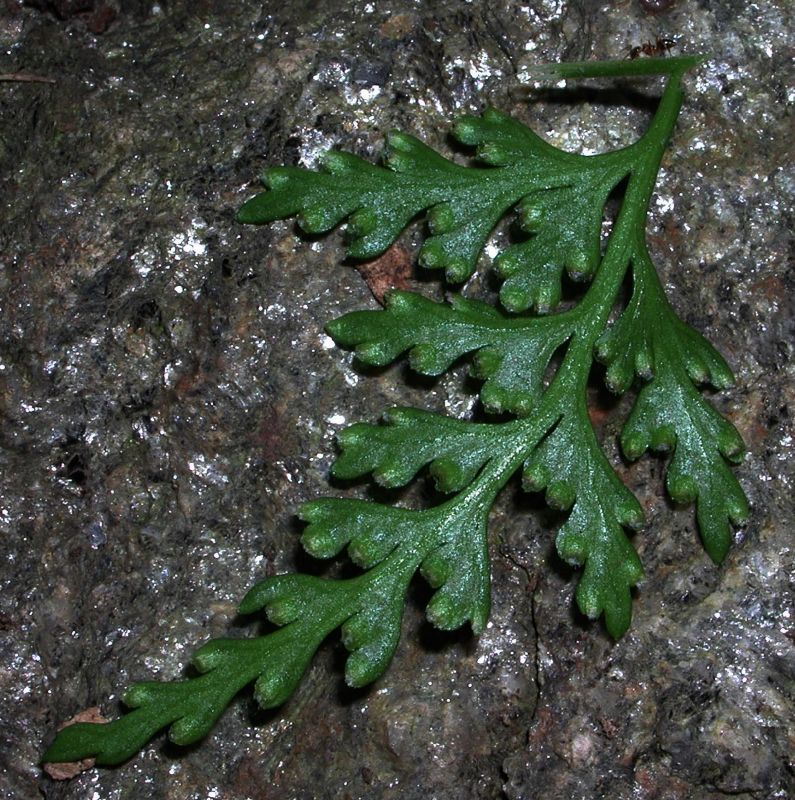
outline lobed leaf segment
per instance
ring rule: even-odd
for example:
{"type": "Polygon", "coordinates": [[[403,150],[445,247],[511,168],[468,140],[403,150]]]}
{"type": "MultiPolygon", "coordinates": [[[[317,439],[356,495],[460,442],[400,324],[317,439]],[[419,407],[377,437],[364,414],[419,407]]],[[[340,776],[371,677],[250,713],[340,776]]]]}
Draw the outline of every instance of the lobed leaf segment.
{"type": "Polygon", "coordinates": [[[293,573],[263,580],[242,599],[241,614],[265,613],[278,629],[258,638],[213,640],[198,650],[191,662],[199,676],[171,683],[135,683],[122,698],[131,711],[107,725],[79,723],[63,729],[43,757],[48,762],[95,757],[98,764],[122,763],[165,726],[174,742],[186,745],[204,736],[238,690],[254,681],[256,701],[267,709],[288,699],[322,640],[337,627],[349,652],[344,679],[354,688],[372,682],[386,669],[398,644],[405,593],[418,570],[435,590],[426,610],[429,621],[443,630],[469,624],[477,634],[488,621],[490,598],[486,519],[496,495],[518,470],[528,491],[544,491],[549,505],[569,512],[556,538],[560,557],[583,569],[575,599],[586,616],[603,617],[609,634],[620,638],[631,622],[631,589],[642,577],[641,563],[625,532],[643,524],[642,508],[613,471],[594,434],[586,407],[586,386],[594,357],[605,364],[607,386],[620,395],[638,379],[639,392],[620,439],[625,456],[634,460],[648,449],[671,451],[666,488],[675,502],[696,502],[698,524],[706,551],[718,563],[732,541],[730,525],[746,517],[746,500],[727,463],[741,460],[744,446],[736,430],[707,403],[695,385],[729,386],[733,377],[722,357],[697,333],[680,322],[667,301],[647,251],[644,230],[648,204],[663,152],[681,106],[681,75],[701,59],[685,58],[556,65],[542,70],[552,78],[662,74],[666,86],[648,131],[637,143],[614,152],[588,157],[559,151],[523,125],[494,110],[459,119],[452,133],[461,144],[474,149],[474,167],[452,163],[407,134],[389,133],[382,166],[374,165],[346,152],[329,152],[318,172],[288,167],[270,168],[263,178],[268,190],[245,203],[237,220],[259,224],[294,215],[307,233],[325,232],[346,221],[349,256],[368,259],[382,253],[417,215],[425,213],[430,231],[418,258],[424,267],[444,270],[450,282],[468,279],[495,224],[514,208],[524,237],[494,259],[504,311],[454,293],[444,304],[407,292],[393,291],[383,310],[354,312],[332,322],[327,330],[340,346],[353,348],[363,364],[385,365],[407,353],[410,367],[425,375],[439,375],[462,357],[469,357],[485,412],[501,415],[491,422],[464,421],[412,408],[390,408],[381,424],[358,423],[341,432],[333,475],[347,479],[368,476],[386,487],[404,486],[425,469],[448,499],[433,508],[409,509],[355,499],[322,498],[305,504],[298,514],[307,524],[301,541],[309,554],[325,560],[345,550],[361,572],[343,581],[293,573]],[[564,270],[573,280],[590,282],[579,304],[558,311],[564,270]],[[606,198],[624,181],[623,201],[606,242],[600,240],[606,198]],[[613,324],[608,319],[629,271],[633,288],[629,302],[613,324]],[[557,350],[565,351],[550,379],[550,361],[557,350]]]}

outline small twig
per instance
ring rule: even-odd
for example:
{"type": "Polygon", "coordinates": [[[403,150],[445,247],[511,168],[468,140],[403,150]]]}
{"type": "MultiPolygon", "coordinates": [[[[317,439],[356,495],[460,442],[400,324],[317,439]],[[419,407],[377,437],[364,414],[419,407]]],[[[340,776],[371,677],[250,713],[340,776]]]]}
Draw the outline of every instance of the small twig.
{"type": "Polygon", "coordinates": [[[56,79],[21,71],[8,73],[0,73],[0,82],[20,82],[41,83],[56,84],[56,79]]]}

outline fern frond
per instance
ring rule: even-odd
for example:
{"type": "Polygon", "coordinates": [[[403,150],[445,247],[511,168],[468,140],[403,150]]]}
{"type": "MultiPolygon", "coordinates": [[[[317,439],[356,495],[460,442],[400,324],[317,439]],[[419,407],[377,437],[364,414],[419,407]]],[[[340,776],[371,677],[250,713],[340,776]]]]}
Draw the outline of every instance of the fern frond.
{"type": "Polygon", "coordinates": [[[327,154],[319,172],[276,166],[265,173],[266,190],[241,207],[238,221],[259,224],[294,215],[305,232],[319,233],[346,222],[350,256],[367,259],[383,252],[418,214],[426,214],[430,233],[420,251],[420,264],[445,270],[449,280],[461,283],[473,273],[492,228],[514,208],[525,238],[503,250],[494,261],[504,311],[456,294],[443,304],[408,292],[392,291],[383,310],[351,312],[327,325],[332,337],[365,364],[383,366],[405,355],[414,371],[439,376],[461,358],[469,358],[484,411],[501,415],[473,423],[413,408],[390,408],[381,424],[357,423],[340,432],[332,475],[344,479],[369,477],[385,487],[405,486],[426,469],[445,499],[428,508],[404,508],[351,498],[319,498],[301,506],[303,548],[315,558],[331,558],[345,551],[359,572],[339,581],[294,573],[268,578],[250,590],[239,607],[242,614],[265,614],[276,629],[258,638],[211,640],[194,655],[195,677],[169,683],[137,683],[123,697],[131,711],[107,725],[75,724],[60,731],[43,759],[58,762],[95,756],[99,764],[116,764],[130,757],[163,727],[175,743],[186,744],[203,737],[235,694],[251,682],[260,706],[275,707],[292,695],[317,647],[336,628],[348,652],[345,681],[358,688],[379,678],[398,646],[406,590],[418,571],[435,590],[425,611],[432,625],[448,631],[469,623],[476,634],[486,626],[490,603],[487,522],[494,499],[514,474],[521,472],[526,490],[545,492],[547,504],[568,514],[556,536],[559,555],[582,570],[575,599],[589,618],[603,617],[610,636],[621,637],[630,624],[633,588],[644,572],[627,534],[644,522],[640,505],[614,472],[596,437],[587,412],[587,385],[594,357],[605,363],[608,388],[623,394],[638,380],[641,387],[620,439],[625,455],[637,459],[647,448],[672,451],[665,484],[676,502],[694,502],[703,544],[714,561],[723,559],[731,542],[731,525],[745,518],[748,504],[729,466],[743,458],[739,433],[701,396],[696,385],[730,386],[732,375],[724,360],[701,336],[678,319],[664,295],[645,247],[645,217],[660,161],[681,106],[681,77],[699,57],[548,66],[547,74],[565,78],[661,74],[667,83],[647,133],[631,147],[593,157],[561,152],[515,120],[493,110],[458,120],[453,135],[474,153],[474,164],[465,167],[441,156],[407,133],[389,133],[382,166],[339,151],[327,154]],[[623,180],[627,188],[606,242],[600,237],[606,199],[623,180]],[[558,312],[563,274],[589,283],[577,305],[558,312]],[[608,323],[626,277],[632,272],[632,296],[612,326],[608,323]]]}

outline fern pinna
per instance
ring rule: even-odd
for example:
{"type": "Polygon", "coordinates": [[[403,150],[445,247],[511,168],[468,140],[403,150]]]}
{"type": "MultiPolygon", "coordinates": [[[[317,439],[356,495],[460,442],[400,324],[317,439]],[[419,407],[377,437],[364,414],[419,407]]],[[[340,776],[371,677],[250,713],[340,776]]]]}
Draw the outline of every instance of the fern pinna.
{"type": "Polygon", "coordinates": [[[560,151],[516,121],[494,110],[460,119],[452,130],[457,141],[474,150],[474,166],[454,164],[405,133],[389,133],[382,165],[374,165],[346,152],[327,152],[320,172],[276,166],[263,177],[267,188],[239,210],[238,221],[259,224],[296,215],[303,231],[321,234],[346,221],[350,257],[367,260],[382,253],[417,215],[426,213],[430,232],[418,256],[423,267],[444,270],[450,283],[463,283],[473,272],[494,226],[514,208],[525,239],[506,247],[495,259],[502,310],[455,293],[444,303],[402,290],[389,293],[384,310],[352,312],[328,324],[328,333],[366,365],[385,365],[405,354],[416,372],[435,376],[468,355],[488,421],[474,422],[411,408],[390,408],[381,424],[356,423],[341,433],[333,475],[345,479],[369,476],[386,487],[404,486],[426,468],[447,500],[420,510],[355,499],[323,498],[306,503],[298,513],[307,524],[301,542],[310,555],[327,559],[345,550],[361,571],[345,580],[290,573],[265,580],[251,589],[240,605],[242,615],[264,612],[277,629],[258,638],[213,640],[201,647],[191,660],[198,676],[170,683],[146,682],[133,685],[122,697],[130,711],[108,725],[78,723],[61,730],[43,758],[50,762],[95,757],[98,764],[116,764],[130,757],[163,727],[175,743],[188,744],[204,736],[235,694],[252,681],[257,701],[264,709],[280,705],[293,693],[317,647],[338,627],[348,655],[344,679],[355,688],[372,682],[386,669],[398,644],[406,589],[418,570],[435,590],[426,610],[429,621],[442,630],[470,624],[476,634],[486,625],[490,603],[487,522],[496,495],[519,470],[526,490],[544,492],[549,505],[569,512],[555,540],[560,557],[582,569],[575,600],[589,618],[603,616],[609,634],[620,638],[631,622],[631,589],[642,577],[641,563],[625,532],[643,524],[641,506],[617,476],[598,443],[587,412],[586,388],[594,357],[605,365],[607,387],[620,394],[637,382],[639,391],[620,438],[625,457],[634,460],[648,449],[671,451],[665,484],[675,502],[695,502],[699,531],[708,554],[718,563],[730,548],[732,523],[744,520],[747,500],[727,464],[741,460],[744,446],[736,430],[699,394],[698,383],[727,388],[733,378],[724,360],[701,336],[678,319],[666,298],[644,242],[646,216],[660,161],[681,106],[681,78],[699,57],[550,65],[538,73],[553,79],[659,74],[665,79],[664,92],[646,134],[630,147],[589,157],[560,151]],[[558,311],[563,273],[590,284],[578,304],[558,311]],[[601,233],[607,197],[623,184],[623,200],[605,242],[601,233]],[[610,324],[610,315],[629,273],[633,291],[621,314],[610,324]]]}

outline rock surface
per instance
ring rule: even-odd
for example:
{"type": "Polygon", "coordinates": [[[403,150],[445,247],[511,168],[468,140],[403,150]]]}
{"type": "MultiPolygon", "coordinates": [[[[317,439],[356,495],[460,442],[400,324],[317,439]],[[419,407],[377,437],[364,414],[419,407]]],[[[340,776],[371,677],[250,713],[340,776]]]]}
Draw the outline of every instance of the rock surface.
{"type": "MultiPolygon", "coordinates": [[[[733,798],[764,800],[794,796],[793,483],[795,476],[793,328],[791,120],[787,116],[792,8],[785,0],[743,3],[435,2],[219,2],[19,3],[6,0],[0,23],[0,72],[43,79],[0,82],[0,447],[0,720],[0,791],[8,798],[403,798],[733,798]],[[724,565],[715,568],[697,543],[691,509],[675,509],[663,498],[661,461],[647,458],[624,474],[648,511],[649,527],[634,538],[648,575],[635,600],[633,628],[618,644],[573,612],[574,576],[555,556],[548,512],[507,491],[492,516],[493,612],[483,636],[434,634],[421,617],[427,591],[418,583],[407,612],[403,642],[389,672],[368,692],[343,691],[336,644],[324,646],[296,696],[279,712],[262,715],[241,695],[204,743],[181,752],[160,738],[119,769],[92,769],[65,783],[49,779],[37,762],[59,723],[92,706],[115,717],[119,693],[131,680],[178,677],[194,647],[210,636],[248,632],[233,610],[251,582],[300,563],[292,512],[300,502],[325,492],[335,429],[399,403],[458,413],[468,407],[457,376],[426,386],[406,382],[401,366],[367,377],[323,333],[323,323],[349,309],[376,306],[363,275],[343,264],[340,240],[302,241],[290,222],[244,230],[232,220],[265,164],[311,163],[331,145],[374,157],[386,130],[397,126],[444,150],[452,117],[494,103],[570,149],[608,149],[630,141],[644,123],[641,110],[599,104],[528,103],[521,79],[528,64],[616,56],[659,34],[677,39],[682,52],[709,52],[710,60],[687,80],[687,98],[653,203],[648,235],[669,295],[679,314],[709,336],[736,369],[737,387],[713,398],[743,433],[750,454],[738,473],[753,511],[724,565]]],[[[415,229],[402,243],[413,254],[420,236],[415,229]]]]}

